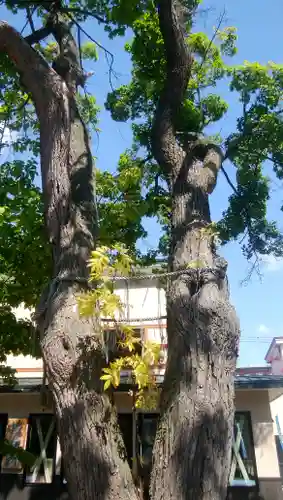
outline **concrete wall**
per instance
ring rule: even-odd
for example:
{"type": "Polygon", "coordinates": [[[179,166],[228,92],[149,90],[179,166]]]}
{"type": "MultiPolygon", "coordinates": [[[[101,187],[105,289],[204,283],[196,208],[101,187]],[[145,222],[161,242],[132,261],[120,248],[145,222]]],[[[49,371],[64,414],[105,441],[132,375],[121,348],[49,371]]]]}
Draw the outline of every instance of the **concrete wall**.
{"type": "Polygon", "coordinates": [[[236,409],[239,411],[249,411],[251,414],[252,426],[257,472],[259,480],[260,491],[265,500],[282,500],[283,498],[280,473],[276,448],[274,436],[273,423],[270,407],[268,390],[244,390],[236,392],[236,409]]]}

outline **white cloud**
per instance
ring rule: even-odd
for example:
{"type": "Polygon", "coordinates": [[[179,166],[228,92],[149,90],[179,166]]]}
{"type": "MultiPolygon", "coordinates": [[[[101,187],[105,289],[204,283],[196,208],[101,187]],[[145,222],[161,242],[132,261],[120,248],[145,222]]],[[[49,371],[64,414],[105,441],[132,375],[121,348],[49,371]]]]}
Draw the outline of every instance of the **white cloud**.
{"type": "Polygon", "coordinates": [[[271,331],[269,327],[268,327],[264,324],[260,324],[258,327],[257,331],[260,333],[267,334],[271,332],[269,331],[271,331]]]}
{"type": "Polygon", "coordinates": [[[272,255],[267,255],[262,258],[262,260],[263,264],[266,271],[271,272],[279,271],[283,270],[283,258],[281,257],[279,258],[272,255]]]}

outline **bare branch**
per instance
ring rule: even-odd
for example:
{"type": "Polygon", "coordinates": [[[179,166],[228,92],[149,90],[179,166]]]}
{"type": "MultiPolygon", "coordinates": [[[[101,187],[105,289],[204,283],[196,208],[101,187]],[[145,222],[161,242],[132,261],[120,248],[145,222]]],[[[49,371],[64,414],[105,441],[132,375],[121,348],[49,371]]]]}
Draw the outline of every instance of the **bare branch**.
{"type": "Polygon", "coordinates": [[[106,55],[110,57],[109,70],[109,82],[112,89],[113,89],[112,80],[113,69],[114,59],[114,55],[90,35],[89,34],[71,15],[68,15],[69,19],[75,24],[80,31],[82,33],[86,36],[101,49],[103,50],[106,55]]]}
{"type": "Polygon", "coordinates": [[[30,25],[32,33],[34,33],[36,31],[35,28],[32,16],[33,16],[34,10],[34,9],[31,11],[29,6],[28,5],[26,9],[27,17],[28,21],[30,25]]]}
{"type": "Polygon", "coordinates": [[[66,7],[61,7],[60,10],[60,12],[70,14],[78,14],[87,16],[95,18],[99,23],[107,24],[107,20],[97,14],[85,9],[76,8],[66,7]]]}
{"type": "Polygon", "coordinates": [[[236,195],[237,193],[238,195],[238,192],[236,188],[230,179],[225,169],[222,164],[221,169],[221,170],[225,177],[229,185],[236,195]]]}
{"type": "Polygon", "coordinates": [[[207,57],[213,43],[219,31],[221,25],[224,19],[224,17],[226,13],[225,8],[224,9],[221,15],[220,16],[218,23],[216,27],[213,35],[206,50],[201,63],[200,68],[201,69],[206,60],[207,57]]]}

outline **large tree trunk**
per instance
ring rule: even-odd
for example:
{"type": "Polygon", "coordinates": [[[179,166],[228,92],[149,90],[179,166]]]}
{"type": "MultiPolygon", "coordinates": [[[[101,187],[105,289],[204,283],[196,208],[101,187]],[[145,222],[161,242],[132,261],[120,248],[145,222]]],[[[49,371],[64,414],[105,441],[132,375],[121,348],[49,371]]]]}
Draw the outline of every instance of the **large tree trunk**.
{"type": "Polygon", "coordinates": [[[42,334],[42,350],[49,386],[53,394],[63,459],[65,476],[67,480],[70,498],[74,500],[136,500],[136,495],[114,409],[100,382],[101,369],[105,364],[104,347],[100,333],[93,321],[81,318],[78,313],[77,294],[87,289],[88,274],[87,263],[94,241],[96,221],[93,187],[93,175],[92,160],[87,132],[78,112],[74,96],[77,84],[78,72],[74,71],[74,57],[76,49],[73,38],[62,25],[55,26],[53,33],[66,58],[71,51],[69,73],[63,78],[58,74],[60,67],[59,60],[55,72],[44,60],[16,31],[5,23],[0,22],[0,50],[7,53],[14,62],[28,91],[32,94],[40,124],[41,162],[46,227],[53,250],[54,269],[53,278],[47,291],[43,296],[37,312],[38,324],[42,334]]]}
{"type": "Polygon", "coordinates": [[[158,5],[160,26],[164,41],[167,64],[167,78],[156,112],[152,135],[153,152],[163,172],[167,177],[172,199],[171,240],[169,270],[177,272],[170,281],[167,296],[168,359],[161,401],[161,414],[153,454],[153,468],[151,480],[151,500],[224,500],[226,496],[231,457],[234,408],[234,374],[236,363],[239,335],[239,325],[234,309],[230,304],[226,274],[226,262],[217,256],[213,234],[210,230],[209,195],[214,189],[222,160],[221,150],[213,144],[202,144],[197,137],[189,142],[186,148],[181,147],[176,138],[174,123],[188,84],[192,59],[185,37],[185,29],[181,22],[183,13],[179,0],[162,0],[158,5]],[[191,264],[202,268],[188,271],[187,267],[191,264]]]}
{"type": "Polygon", "coordinates": [[[153,500],[224,500],[226,495],[230,465],[234,411],[234,373],[236,362],[239,331],[238,322],[233,308],[230,304],[228,296],[225,261],[216,255],[211,235],[206,234],[205,227],[210,221],[207,195],[204,190],[194,186],[194,175],[190,177],[190,171],[195,173],[201,168],[200,176],[206,170],[200,162],[198,165],[188,165],[184,171],[187,175],[180,175],[174,183],[173,194],[171,259],[170,271],[180,270],[193,261],[204,267],[212,269],[204,272],[196,270],[189,274],[177,275],[170,283],[167,295],[167,311],[168,359],[162,396],[160,421],[154,449],[151,495],[153,500]]]}

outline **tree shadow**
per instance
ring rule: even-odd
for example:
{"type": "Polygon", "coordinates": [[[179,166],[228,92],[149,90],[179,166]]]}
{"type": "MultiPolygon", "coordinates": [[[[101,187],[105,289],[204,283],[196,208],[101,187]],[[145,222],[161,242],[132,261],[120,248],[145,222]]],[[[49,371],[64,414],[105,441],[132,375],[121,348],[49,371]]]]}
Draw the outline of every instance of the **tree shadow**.
{"type": "Polygon", "coordinates": [[[198,423],[192,426],[190,422],[184,421],[182,432],[179,436],[175,444],[175,451],[173,457],[174,470],[180,490],[180,499],[185,500],[191,500],[205,497],[204,492],[209,496],[209,492],[215,492],[213,498],[227,498],[227,500],[248,500],[251,498],[255,498],[258,491],[258,485],[251,487],[231,487],[225,488],[225,478],[223,482],[223,475],[227,477],[230,471],[229,464],[217,470],[217,461],[221,456],[225,456],[227,452],[225,440],[225,436],[229,434],[228,423],[225,425],[225,418],[221,410],[215,412],[212,417],[210,413],[203,413],[198,423]],[[217,435],[217,427],[223,431],[217,435]],[[201,447],[201,453],[198,453],[198,447],[201,447]],[[188,478],[188,471],[191,471],[191,476],[188,478]],[[196,451],[192,458],[192,450],[196,451]],[[223,430],[223,423],[227,428],[223,430]]]}
{"type": "MultiPolygon", "coordinates": [[[[9,474],[0,474],[0,500],[69,500],[69,495],[67,489],[67,485],[63,483],[63,476],[54,476],[51,484],[25,484],[23,475],[9,474]]],[[[89,487],[93,488],[94,496],[97,500],[103,500],[109,497],[110,476],[109,465],[104,462],[95,453],[91,446],[84,446],[82,466],[84,467],[84,473],[88,480],[89,487]],[[101,479],[96,485],[92,484],[94,480],[93,466],[99,469],[101,479]]]]}
{"type": "MultiPolygon", "coordinates": [[[[238,324],[234,310],[227,300],[227,292],[223,287],[224,277],[208,272],[199,279],[197,272],[194,280],[189,276],[179,277],[172,282],[167,298],[168,310],[168,357],[161,400],[161,414],[154,451],[158,456],[158,448],[169,460],[168,474],[166,469],[161,473],[164,477],[164,487],[172,488],[165,498],[177,498],[181,500],[192,500],[203,498],[224,499],[227,495],[227,485],[230,471],[229,456],[232,451],[232,440],[234,413],[234,374],[236,366],[235,360],[238,347],[238,324]],[[163,452],[163,445],[169,449],[163,452]]],[[[241,491],[241,500],[248,498],[251,488],[230,488],[229,493],[234,500],[241,491]]],[[[152,478],[153,492],[157,487],[160,491],[163,487],[159,479],[152,478]]],[[[157,477],[160,457],[153,457],[157,477]]]]}
{"type": "Polygon", "coordinates": [[[68,500],[68,494],[58,477],[52,484],[43,484],[25,485],[23,479],[23,475],[7,474],[1,474],[0,487],[0,500],[50,500],[51,498],[55,500],[68,500]]]}

